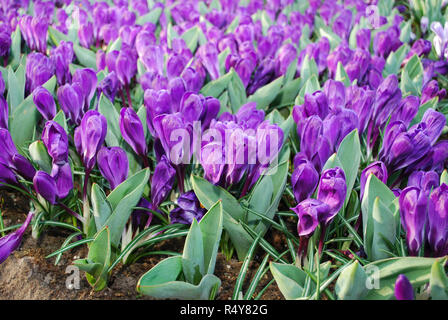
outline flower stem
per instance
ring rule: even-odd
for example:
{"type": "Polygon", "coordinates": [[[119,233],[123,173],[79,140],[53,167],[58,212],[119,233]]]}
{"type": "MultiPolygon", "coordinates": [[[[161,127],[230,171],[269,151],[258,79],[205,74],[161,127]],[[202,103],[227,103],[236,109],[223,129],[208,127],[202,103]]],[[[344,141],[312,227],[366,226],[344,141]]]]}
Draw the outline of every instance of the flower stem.
{"type": "Polygon", "coordinates": [[[123,87],[120,91],[121,96],[122,100],[122,104],[126,107],[129,107],[127,104],[124,91],[124,89],[123,87]]]}
{"type": "Polygon", "coordinates": [[[181,165],[177,165],[179,166],[176,166],[176,173],[178,181],[178,185],[180,194],[183,194],[184,192],[184,174],[183,176],[181,165]]]}
{"type": "Polygon", "coordinates": [[[83,223],[85,223],[85,219],[77,213],[61,202],[56,203],[71,215],[76,218],[83,223]]]}
{"type": "Polygon", "coordinates": [[[320,238],[319,240],[319,244],[318,249],[319,255],[321,255],[323,248],[325,237],[326,229],[326,225],[322,225],[320,238]]]}
{"type": "Polygon", "coordinates": [[[130,93],[130,89],[129,84],[126,84],[126,92],[128,100],[128,106],[132,108],[132,102],[130,93]]]}

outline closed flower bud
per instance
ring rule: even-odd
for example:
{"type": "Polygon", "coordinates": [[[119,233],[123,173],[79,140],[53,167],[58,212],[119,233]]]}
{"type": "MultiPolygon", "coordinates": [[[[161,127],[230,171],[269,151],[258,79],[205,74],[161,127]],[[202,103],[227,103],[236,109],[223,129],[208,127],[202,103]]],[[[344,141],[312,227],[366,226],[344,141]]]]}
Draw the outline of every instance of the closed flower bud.
{"type": "Polygon", "coordinates": [[[406,237],[408,248],[410,255],[416,256],[421,248],[425,231],[424,228],[427,214],[428,198],[424,191],[417,187],[406,187],[401,193],[399,199],[401,222],[403,227],[406,232],[406,237]]]}
{"type": "Polygon", "coordinates": [[[347,190],[346,180],[344,172],[341,168],[337,167],[336,168],[332,168],[324,170],[322,173],[317,193],[317,199],[327,204],[330,208],[329,214],[321,219],[321,223],[328,224],[339,211],[343,207],[346,196],[347,190]]]}
{"type": "Polygon", "coordinates": [[[67,134],[64,129],[60,124],[56,122],[51,120],[46,122],[42,134],[42,140],[46,147],[49,155],[52,157],[54,163],[64,163],[68,161],[68,138],[67,134]]]}
{"type": "Polygon", "coordinates": [[[290,209],[296,213],[299,219],[298,223],[297,230],[299,236],[310,236],[314,232],[318,225],[322,217],[327,217],[330,211],[330,207],[326,204],[319,200],[315,199],[306,199],[298,204],[297,206],[290,209]]]}
{"type": "Polygon", "coordinates": [[[52,204],[56,204],[57,194],[57,189],[55,180],[47,173],[43,171],[37,171],[34,177],[33,182],[35,191],[45,199],[52,204]]]}
{"type": "Polygon", "coordinates": [[[81,157],[86,170],[91,171],[96,163],[96,157],[97,153],[103,144],[104,142],[107,131],[107,119],[101,114],[94,110],[89,110],[84,116],[80,125],[75,130],[74,139],[76,148],[81,157]]]}
{"type": "Polygon", "coordinates": [[[410,282],[406,276],[402,274],[400,274],[397,278],[396,282],[395,283],[394,292],[396,300],[414,300],[414,290],[411,283],[410,282]]]}
{"type": "Polygon", "coordinates": [[[33,92],[33,99],[34,103],[45,120],[51,120],[55,117],[57,109],[54,99],[52,95],[45,87],[39,86],[33,92]]]}
{"type": "Polygon", "coordinates": [[[164,155],[156,166],[152,177],[151,184],[151,199],[154,209],[158,208],[163,201],[171,191],[173,187],[175,179],[176,171],[171,165],[165,155],[164,155]]]}
{"type": "Polygon", "coordinates": [[[131,108],[122,108],[120,114],[119,125],[120,123],[120,130],[122,134],[124,139],[132,148],[139,156],[146,157],[147,155],[147,146],[143,126],[139,117],[135,111],[131,108]]]}
{"type": "Polygon", "coordinates": [[[30,223],[33,216],[33,212],[29,212],[26,219],[22,226],[15,231],[5,236],[0,238],[0,264],[4,262],[8,258],[11,253],[19,247],[24,233],[30,223]]]}
{"type": "Polygon", "coordinates": [[[367,166],[362,172],[360,178],[360,198],[362,199],[363,197],[365,185],[369,176],[371,174],[375,175],[378,179],[384,183],[386,183],[388,178],[388,172],[386,167],[384,163],[380,161],[376,161],[367,166]]]}
{"type": "Polygon", "coordinates": [[[119,147],[113,147],[109,148],[103,147],[98,151],[97,158],[98,167],[101,173],[106,179],[109,182],[111,190],[115,189],[119,184],[126,180],[128,175],[129,165],[127,156],[125,151],[119,147]]]}
{"type": "Polygon", "coordinates": [[[428,215],[428,223],[429,227],[428,236],[428,243],[433,252],[437,256],[445,256],[448,252],[448,187],[444,182],[440,187],[434,189],[430,196],[430,201],[428,215]]]}
{"type": "Polygon", "coordinates": [[[191,190],[179,196],[177,203],[178,206],[170,212],[170,217],[171,223],[191,224],[195,218],[199,222],[206,213],[206,209],[202,207],[193,190],[191,190]]]}
{"type": "Polygon", "coordinates": [[[291,182],[295,198],[298,203],[308,198],[312,195],[314,191],[317,186],[319,179],[319,175],[312,163],[307,160],[300,160],[299,163],[295,164],[295,169],[291,177],[291,182]]]}

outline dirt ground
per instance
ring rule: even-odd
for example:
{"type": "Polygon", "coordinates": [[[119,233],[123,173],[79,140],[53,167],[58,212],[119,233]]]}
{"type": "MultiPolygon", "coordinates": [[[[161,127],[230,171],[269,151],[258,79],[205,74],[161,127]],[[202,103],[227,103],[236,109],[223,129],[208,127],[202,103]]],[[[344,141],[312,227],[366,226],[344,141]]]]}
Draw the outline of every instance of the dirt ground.
{"type": "MultiPolygon", "coordinates": [[[[21,246],[5,261],[0,266],[0,299],[7,300],[85,300],[98,299],[102,300],[117,299],[151,299],[150,297],[139,295],[136,289],[138,279],[166,256],[156,256],[146,257],[130,265],[118,265],[112,272],[107,288],[99,292],[92,291],[82,271],[81,274],[80,288],[68,289],[66,283],[68,277],[72,274],[68,268],[74,260],[86,257],[87,253],[86,245],[81,246],[64,253],[58,265],[55,265],[55,257],[46,259],[47,255],[59,249],[67,236],[62,229],[52,228],[43,233],[38,240],[32,239],[30,229],[26,232],[21,246]]],[[[233,293],[235,283],[239,273],[242,263],[235,259],[228,261],[219,252],[216,265],[215,274],[221,279],[222,283],[217,299],[222,300],[230,300],[233,293]]],[[[0,204],[5,226],[21,223],[25,220],[28,209],[28,202],[16,194],[2,190],[0,194],[0,204]]],[[[159,250],[168,250],[181,252],[185,239],[173,239],[160,244],[159,250]]],[[[277,300],[284,299],[274,282],[263,294],[262,299],[269,300],[277,300]]],[[[262,258],[257,256],[250,266],[243,289],[243,293],[257,269],[262,258]]],[[[273,279],[269,271],[263,278],[255,294],[273,279]]],[[[270,236],[274,241],[274,245],[283,247],[284,243],[275,234],[270,236]]]]}

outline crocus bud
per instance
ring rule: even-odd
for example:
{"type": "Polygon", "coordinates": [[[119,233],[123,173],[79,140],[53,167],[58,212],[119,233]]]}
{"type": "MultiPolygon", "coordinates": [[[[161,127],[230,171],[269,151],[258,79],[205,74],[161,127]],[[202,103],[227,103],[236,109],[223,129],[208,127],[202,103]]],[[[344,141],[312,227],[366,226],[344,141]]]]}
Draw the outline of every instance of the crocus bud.
{"type": "Polygon", "coordinates": [[[47,173],[43,171],[37,171],[33,179],[34,188],[36,192],[49,202],[54,205],[56,203],[57,195],[57,189],[55,180],[47,173]]]}
{"type": "Polygon", "coordinates": [[[96,73],[93,69],[86,68],[82,69],[77,69],[73,75],[72,83],[77,83],[81,86],[84,99],[84,111],[88,110],[90,106],[90,102],[96,90],[97,84],[97,77],[96,73]]]}
{"type": "Polygon", "coordinates": [[[432,99],[436,97],[440,98],[439,99],[439,100],[443,99],[446,95],[446,90],[444,89],[439,90],[439,88],[437,80],[432,80],[427,83],[424,86],[422,90],[421,103],[423,104],[432,99]]]}
{"type": "MultiPolygon", "coordinates": [[[[6,99],[2,96],[0,94],[0,128],[8,129],[9,110],[9,108],[6,99]]],[[[0,76],[1,78],[1,74],[0,76]]]]}
{"type": "Polygon", "coordinates": [[[103,70],[106,68],[106,55],[104,51],[100,50],[98,50],[96,54],[96,64],[98,71],[103,70]]]}
{"type": "Polygon", "coordinates": [[[290,209],[296,213],[299,219],[298,223],[297,230],[299,236],[308,236],[312,234],[315,230],[320,221],[323,217],[327,217],[330,211],[330,207],[326,204],[319,200],[315,199],[306,199],[298,204],[297,206],[290,209]]]}
{"type": "Polygon", "coordinates": [[[448,221],[447,217],[448,209],[448,187],[444,182],[440,187],[434,189],[430,196],[430,201],[428,213],[428,223],[429,227],[428,236],[428,242],[432,250],[436,256],[442,256],[448,254],[448,221]]]}
{"type": "MultiPolygon", "coordinates": [[[[345,106],[345,93],[346,89],[343,83],[339,81],[331,80],[333,79],[329,79],[325,82],[323,90],[326,95],[321,95],[326,97],[328,101],[328,106],[330,109],[335,111],[340,109],[345,106]]],[[[325,101],[324,97],[320,97],[320,101],[325,101]]],[[[326,118],[324,115],[322,119],[326,118]]],[[[306,96],[310,97],[308,94],[306,96]]],[[[309,99],[308,102],[309,104],[309,99]]]]}
{"type": "Polygon", "coordinates": [[[264,121],[265,117],[265,112],[262,110],[258,110],[255,102],[250,102],[240,107],[240,108],[236,114],[236,119],[238,124],[242,126],[245,129],[255,129],[264,121]]]}
{"type": "Polygon", "coordinates": [[[75,83],[71,85],[69,83],[58,88],[57,95],[60,106],[67,118],[71,120],[74,123],[78,125],[81,121],[84,102],[83,89],[79,83],[75,83]]]}
{"type": "Polygon", "coordinates": [[[313,193],[318,183],[319,177],[318,173],[310,161],[306,160],[300,160],[291,176],[291,182],[295,198],[298,203],[310,197],[313,193]]]}
{"type": "Polygon", "coordinates": [[[407,187],[401,192],[399,199],[401,222],[403,227],[406,232],[406,237],[408,248],[410,255],[417,256],[421,247],[425,231],[424,228],[427,214],[428,198],[424,191],[417,187],[407,187]]]}
{"type": "Polygon", "coordinates": [[[120,114],[119,125],[120,123],[120,130],[122,134],[124,139],[132,148],[137,154],[143,157],[147,157],[147,146],[143,126],[139,117],[135,111],[131,108],[122,108],[120,114]]]}
{"type": "Polygon", "coordinates": [[[347,191],[346,178],[343,170],[339,166],[334,168],[326,169],[322,173],[317,193],[317,199],[325,203],[330,207],[330,211],[326,217],[322,217],[321,223],[328,224],[339,211],[342,207],[344,203],[347,191]]]}
{"type": "Polygon", "coordinates": [[[56,106],[54,99],[51,93],[45,88],[41,86],[38,86],[33,92],[33,99],[34,103],[39,111],[46,120],[50,120],[54,118],[56,114],[57,109],[56,106]]]}
{"type": "Polygon", "coordinates": [[[99,83],[98,88],[111,102],[114,102],[116,94],[118,90],[119,84],[118,79],[115,73],[116,72],[109,72],[106,77],[99,83]]]}
{"type": "Polygon", "coordinates": [[[201,76],[194,68],[190,67],[186,68],[185,68],[181,75],[182,78],[185,82],[186,86],[186,90],[191,92],[198,93],[201,88],[203,84],[204,80],[201,76]]]}
{"type": "Polygon", "coordinates": [[[440,136],[446,123],[446,119],[444,114],[438,112],[431,108],[429,108],[424,114],[422,120],[422,122],[426,124],[426,128],[425,130],[427,134],[431,144],[432,145],[435,143],[440,136]]]}
{"type": "Polygon", "coordinates": [[[336,152],[340,144],[345,137],[351,132],[359,126],[359,120],[357,115],[352,109],[341,108],[341,109],[331,112],[326,118],[323,122],[323,135],[328,139],[332,151],[336,152]]]}
{"type": "MultiPolygon", "coordinates": [[[[128,50],[120,50],[119,54],[116,59],[115,63],[116,67],[115,71],[119,80],[122,85],[128,85],[131,83],[131,79],[133,78],[137,71],[137,57],[132,51],[128,50]]],[[[109,70],[112,71],[114,70],[109,70]]]]}
{"type": "Polygon", "coordinates": [[[397,278],[396,282],[395,283],[394,292],[396,300],[414,300],[414,290],[411,283],[410,282],[406,276],[402,274],[400,274],[397,278]]]}
{"type": "Polygon", "coordinates": [[[69,42],[61,41],[58,47],[52,49],[51,51],[50,58],[55,66],[56,75],[59,86],[71,82],[71,74],[69,68],[69,66],[72,61],[74,57],[73,43],[69,42]]]}
{"type": "MultiPolygon", "coordinates": [[[[204,178],[214,184],[218,184],[221,180],[225,166],[225,162],[223,148],[222,143],[212,142],[206,144],[202,146],[201,151],[201,164],[204,170],[204,178]]],[[[234,178],[232,175],[232,179],[234,178]]]]}
{"type": "Polygon", "coordinates": [[[357,45],[360,49],[367,50],[367,52],[370,48],[371,34],[371,30],[366,28],[362,29],[359,29],[356,34],[356,37],[357,45]]]}
{"type": "Polygon", "coordinates": [[[0,70],[0,96],[3,96],[5,91],[5,86],[6,88],[5,82],[3,78],[2,72],[0,70]]]}
{"type": "Polygon", "coordinates": [[[375,175],[378,179],[384,183],[386,183],[388,178],[388,172],[386,167],[384,163],[380,161],[376,161],[367,166],[362,172],[360,178],[360,198],[362,199],[363,197],[365,185],[369,176],[371,174],[375,175]]]}
{"type": "Polygon", "coordinates": [[[33,179],[34,176],[36,171],[29,161],[28,159],[27,159],[23,156],[17,153],[17,154],[13,155],[12,160],[12,165],[15,171],[29,181],[33,179]]]}
{"type": "Polygon", "coordinates": [[[96,163],[96,155],[104,142],[107,131],[107,119],[101,114],[94,110],[89,110],[84,116],[80,125],[75,130],[74,139],[76,148],[81,157],[86,170],[91,171],[96,163]]]}
{"type": "Polygon", "coordinates": [[[420,106],[419,98],[411,95],[404,98],[400,103],[394,112],[391,113],[390,123],[397,121],[402,121],[407,128],[411,122],[417,114],[420,106]]]}
{"type": "Polygon", "coordinates": [[[295,59],[297,55],[297,51],[295,47],[290,43],[286,43],[279,48],[277,52],[276,61],[277,62],[276,71],[277,76],[279,76],[285,74],[291,62],[295,59]]]}
{"type": "Polygon", "coordinates": [[[170,219],[171,223],[191,224],[195,218],[199,222],[206,213],[206,209],[202,207],[193,190],[191,190],[179,196],[177,200],[177,207],[170,212],[170,219]]]}
{"type": "Polygon", "coordinates": [[[29,212],[25,221],[20,228],[13,232],[1,238],[0,239],[0,264],[4,262],[8,258],[11,253],[19,247],[24,233],[31,221],[33,216],[33,212],[29,212]]]}
{"type": "Polygon", "coordinates": [[[51,171],[51,175],[56,183],[57,195],[58,199],[64,199],[73,188],[73,180],[72,173],[69,162],[59,164],[53,163],[52,169],[51,171]]]}
{"type": "Polygon", "coordinates": [[[90,21],[86,23],[81,25],[78,31],[78,35],[79,41],[81,45],[82,46],[89,49],[92,44],[94,39],[93,34],[93,26],[91,22],[90,21]]]}
{"type": "Polygon", "coordinates": [[[111,190],[115,189],[119,184],[126,180],[128,175],[129,165],[127,156],[125,151],[119,147],[114,147],[108,148],[103,146],[99,151],[97,155],[97,160],[99,169],[101,173],[106,179],[109,182],[111,190]]]}
{"type": "Polygon", "coordinates": [[[214,80],[218,79],[220,75],[219,69],[218,52],[215,44],[209,43],[207,43],[203,45],[198,49],[198,53],[201,59],[202,63],[210,75],[211,79],[214,80]]]}
{"type": "Polygon", "coordinates": [[[157,209],[172,189],[174,184],[175,179],[176,171],[171,165],[165,155],[164,155],[156,166],[154,172],[151,182],[151,198],[152,204],[154,209],[157,209]]]}
{"type": "Polygon", "coordinates": [[[419,188],[426,192],[428,196],[431,191],[431,190],[436,188],[439,186],[439,182],[440,180],[438,174],[434,171],[413,171],[409,177],[408,182],[408,187],[410,186],[414,186],[419,188]]]}
{"type": "Polygon", "coordinates": [[[42,140],[46,147],[49,155],[52,157],[54,163],[64,163],[68,161],[68,137],[66,132],[64,128],[58,123],[51,120],[47,121],[42,132],[42,140]]]}

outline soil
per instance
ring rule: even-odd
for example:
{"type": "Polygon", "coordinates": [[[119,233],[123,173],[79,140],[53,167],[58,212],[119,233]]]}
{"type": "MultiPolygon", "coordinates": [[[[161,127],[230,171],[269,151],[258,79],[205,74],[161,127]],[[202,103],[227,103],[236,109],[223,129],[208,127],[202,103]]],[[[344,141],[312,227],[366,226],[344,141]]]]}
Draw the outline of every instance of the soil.
{"type": "MultiPolygon", "coordinates": [[[[55,258],[44,258],[49,254],[59,249],[68,235],[62,230],[52,228],[46,230],[38,240],[32,238],[30,229],[25,234],[21,246],[5,261],[0,266],[0,299],[7,300],[79,300],[152,299],[149,297],[140,295],[136,290],[137,280],[166,256],[162,255],[146,257],[130,265],[119,265],[114,268],[109,280],[108,287],[99,292],[92,291],[82,271],[79,289],[75,288],[69,289],[66,283],[73,271],[66,268],[71,265],[72,261],[87,256],[87,247],[82,245],[64,253],[59,263],[55,266],[55,258]]],[[[217,258],[215,273],[223,282],[216,298],[222,300],[231,300],[234,288],[242,263],[233,257],[229,262],[220,252],[217,258]]],[[[5,226],[22,223],[25,219],[28,212],[28,202],[16,193],[0,190],[0,206],[5,226]]],[[[181,252],[185,239],[173,239],[161,243],[155,250],[167,250],[181,252]]],[[[250,265],[243,288],[244,293],[256,272],[263,257],[260,250],[260,256],[256,255],[250,265]]],[[[267,300],[279,300],[283,298],[274,281],[264,293],[260,299],[267,300]]],[[[279,250],[285,250],[285,243],[279,234],[272,233],[267,235],[269,242],[279,250]]],[[[272,275],[268,271],[263,277],[256,291],[255,295],[272,280],[272,275]]]]}

